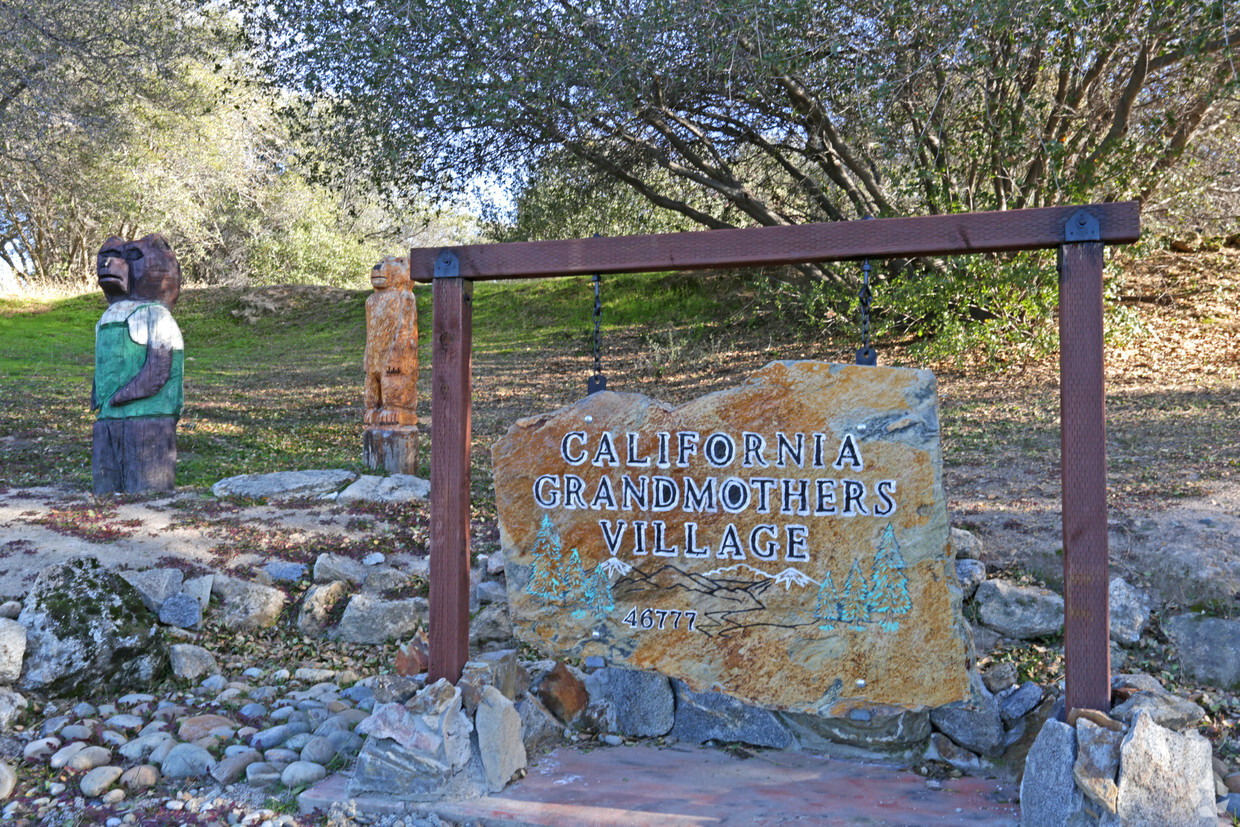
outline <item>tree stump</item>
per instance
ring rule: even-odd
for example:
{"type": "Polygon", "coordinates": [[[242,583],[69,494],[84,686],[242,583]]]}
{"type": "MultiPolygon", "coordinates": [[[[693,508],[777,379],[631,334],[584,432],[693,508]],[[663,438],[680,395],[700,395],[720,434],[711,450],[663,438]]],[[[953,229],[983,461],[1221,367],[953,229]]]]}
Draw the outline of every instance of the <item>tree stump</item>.
{"type": "Polygon", "coordinates": [[[365,428],[364,433],[364,459],[368,468],[394,474],[416,474],[418,459],[418,427],[411,425],[380,428],[365,428]]]}

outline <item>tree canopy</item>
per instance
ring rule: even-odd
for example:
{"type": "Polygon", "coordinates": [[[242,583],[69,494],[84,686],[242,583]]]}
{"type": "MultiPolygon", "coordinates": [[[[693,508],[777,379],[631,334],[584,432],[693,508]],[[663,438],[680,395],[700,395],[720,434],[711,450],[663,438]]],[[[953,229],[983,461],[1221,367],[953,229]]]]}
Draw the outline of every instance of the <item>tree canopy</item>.
{"type": "Polygon", "coordinates": [[[250,32],[265,49],[267,67],[279,82],[338,114],[335,146],[392,185],[452,186],[469,176],[531,170],[550,156],[627,186],[651,203],[704,227],[782,224],[872,216],[1030,207],[1083,199],[1149,198],[1157,193],[1196,135],[1233,114],[1237,78],[1223,0],[1092,2],[1053,0],[916,4],[898,0],[844,2],[739,0],[687,3],[676,0],[559,0],[538,4],[505,0],[374,0],[340,3],[317,0],[264,0],[249,7],[250,32]]]}

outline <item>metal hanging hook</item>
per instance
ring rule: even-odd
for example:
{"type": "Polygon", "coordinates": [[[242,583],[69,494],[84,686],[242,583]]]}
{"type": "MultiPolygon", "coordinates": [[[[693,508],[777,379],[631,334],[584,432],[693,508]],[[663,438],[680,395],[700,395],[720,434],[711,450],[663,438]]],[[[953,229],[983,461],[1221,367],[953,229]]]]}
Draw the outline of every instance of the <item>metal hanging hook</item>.
{"type": "MultiPolygon", "coordinates": [[[[601,279],[601,273],[595,273],[592,280],[594,289],[593,327],[593,340],[594,374],[587,379],[587,396],[606,389],[606,379],[602,372],[601,361],[601,299],[600,295],[601,279]]],[[[600,237],[596,233],[594,237],[600,237]]]]}
{"type": "MultiPolygon", "coordinates": [[[[876,366],[877,362],[877,351],[870,344],[870,311],[872,303],[872,292],[870,286],[870,278],[871,266],[867,256],[862,265],[863,283],[858,295],[861,313],[862,335],[862,348],[856,352],[855,360],[857,365],[876,366]]],[[[863,220],[869,220],[873,217],[866,215],[863,220]]]]}

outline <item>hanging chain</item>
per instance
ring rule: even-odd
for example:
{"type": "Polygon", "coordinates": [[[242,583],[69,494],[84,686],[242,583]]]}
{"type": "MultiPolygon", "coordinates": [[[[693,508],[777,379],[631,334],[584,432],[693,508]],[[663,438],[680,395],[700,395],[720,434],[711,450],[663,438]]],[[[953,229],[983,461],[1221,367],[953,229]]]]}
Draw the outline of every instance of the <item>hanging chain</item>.
{"type": "MultiPolygon", "coordinates": [[[[858,295],[861,314],[862,338],[862,348],[856,352],[856,365],[876,366],[877,362],[877,351],[870,346],[870,312],[872,304],[872,292],[870,286],[871,265],[867,257],[862,263],[863,282],[858,295]]],[[[873,216],[865,216],[865,219],[869,219],[873,216]]]]}
{"type": "Polygon", "coordinates": [[[592,278],[594,289],[593,327],[594,375],[587,380],[587,396],[606,389],[606,380],[602,373],[601,360],[602,341],[601,336],[601,299],[600,294],[601,274],[597,273],[592,278]]]}

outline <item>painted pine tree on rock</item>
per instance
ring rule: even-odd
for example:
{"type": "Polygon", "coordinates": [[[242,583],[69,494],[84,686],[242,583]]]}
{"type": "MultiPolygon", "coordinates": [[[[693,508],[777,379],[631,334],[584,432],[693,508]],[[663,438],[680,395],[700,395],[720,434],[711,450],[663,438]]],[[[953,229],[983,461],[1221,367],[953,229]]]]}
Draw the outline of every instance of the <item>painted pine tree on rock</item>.
{"type": "Polygon", "coordinates": [[[882,627],[888,631],[898,626],[896,616],[908,613],[913,605],[908,590],[908,579],[905,573],[906,564],[900,552],[899,545],[895,538],[893,526],[888,524],[882,535],[875,555],[869,587],[869,600],[872,613],[885,615],[881,620],[882,627]]]}
{"type": "Polygon", "coordinates": [[[560,599],[568,605],[582,607],[587,603],[586,578],[578,551],[575,547],[566,560],[561,561],[558,578],[561,584],[560,599]]]}
{"type": "Polygon", "coordinates": [[[527,588],[530,593],[548,600],[559,600],[562,596],[563,590],[559,575],[561,564],[561,541],[548,515],[544,514],[535,542],[533,550],[534,563],[530,581],[527,588]]]}
{"type": "Polygon", "coordinates": [[[606,572],[601,563],[585,581],[586,608],[601,620],[615,607],[614,599],[606,572]]]}
{"type": "Polygon", "coordinates": [[[828,570],[820,586],[817,602],[812,616],[816,619],[827,621],[827,624],[819,627],[824,630],[832,628],[834,623],[841,620],[840,595],[833,582],[833,577],[828,570]]]}
{"type": "Polygon", "coordinates": [[[851,624],[862,624],[870,621],[869,585],[861,569],[859,561],[854,560],[840,597],[840,621],[851,624]]]}

